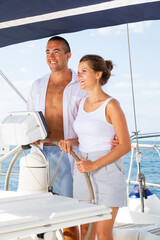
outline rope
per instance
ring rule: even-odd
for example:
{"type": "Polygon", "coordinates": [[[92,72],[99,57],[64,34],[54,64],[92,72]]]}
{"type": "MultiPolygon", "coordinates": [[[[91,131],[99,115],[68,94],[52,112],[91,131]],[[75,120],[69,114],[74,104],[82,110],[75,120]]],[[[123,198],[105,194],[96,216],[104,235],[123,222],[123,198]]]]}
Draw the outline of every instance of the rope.
{"type": "MultiPolygon", "coordinates": [[[[88,187],[89,190],[91,203],[95,204],[93,203],[95,203],[94,193],[91,181],[88,174],[87,173],[83,173],[85,177],[88,187]]],[[[47,138],[43,140],[40,140],[40,142],[45,143],[51,143],[56,145],[59,146],[59,142],[55,140],[52,140],[47,138]]],[[[73,158],[77,161],[81,161],[75,153],[71,150],[71,154],[73,158]]]]}
{"type": "Polygon", "coordinates": [[[62,151],[61,155],[57,164],[53,177],[51,182],[50,185],[53,186],[54,181],[59,167],[61,161],[63,156],[64,152],[62,151]]]}
{"type": "Polygon", "coordinates": [[[88,229],[87,233],[84,239],[85,240],[89,240],[93,227],[94,223],[90,223],[88,229]]]}
{"type": "MultiPolygon", "coordinates": [[[[87,173],[83,173],[85,177],[88,187],[89,190],[91,203],[94,204],[95,202],[94,193],[91,181],[89,175],[87,173]]],[[[88,240],[90,237],[93,227],[94,223],[90,223],[85,237],[84,240],[88,240]]],[[[59,142],[55,140],[48,139],[46,138],[45,140],[41,140],[40,142],[45,143],[51,143],[56,145],[59,146],[59,142]]],[[[58,162],[54,175],[52,180],[51,185],[51,187],[53,183],[55,178],[54,176],[57,174],[58,168],[62,158],[63,154],[63,151],[58,162]]],[[[81,161],[75,153],[71,150],[71,154],[73,158],[77,161],[81,161]]],[[[63,234],[61,230],[60,229],[59,231],[62,236],[63,234]]],[[[63,239],[65,239],[64,237],[63,235],[63,239]]]]}

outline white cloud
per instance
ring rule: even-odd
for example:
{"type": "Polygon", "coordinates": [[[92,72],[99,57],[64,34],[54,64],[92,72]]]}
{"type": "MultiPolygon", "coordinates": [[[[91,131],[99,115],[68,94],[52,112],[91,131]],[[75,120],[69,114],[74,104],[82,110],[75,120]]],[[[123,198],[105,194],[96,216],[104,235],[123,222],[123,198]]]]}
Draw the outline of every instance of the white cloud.
{"type": "MultiPolygon", "coordinates": [[[[126,33],[126,24],[121,25],[108,27],[100,28],[90,34],[92,36],[96,36],[96,32],[101,35],[104,36],[111,34],[113,34],[117,36],[121,34],[121,33],[125,31],[126,33]]],[[[129,31],[132,32],[137,33],[141,33],[152,24],[152,21],[148,21],[144,22],[132,23],[128,24],[129,28],[129,31]]]]}
{"type": "Polygon", "coordinates": [[[143,33],[143,32],[146,28],[151,27],[149,26],[153,23],[150,21],[146,21],[148,22],[143,22],[133,23],[129,24],[129,29],[131,32],[138,33],[143,33]]]}
{"type": "Polygon", "coordinates": [[[120,82],[115,84],[115,87],[118,88],[124,88],[122,89],[127,88],[131,86],[130,82],[129,82],[123,81],[125,82],[120,82]]]}
{"type": "Polygon", "coordinates": [[[135,87],[137,88],[148,89],[154,91],[160,89],[160,82],[156,81],[150,82],[147,81],[147,83],[144,79],[143,81],[142,78],[138,78],[141,79],[139,81],[135,81],[134,84],[135,87]]]}
{"type": "Polygon", "coordinates": [[[19,80],[14,82],[15,87],[16,87],[22,90],[27,91],[31,88],[31,86],[34,81],[35,80],[19,80]]]}
{"type": "Polygon", "coordinates": [[[95,32],[91,32],[90,35],[91,36],[93,37],[97,35],[96,34],[95,32]]]}
{"type": "Polygon", "coordinates": [[[115,34],[117,36],[121,34],[122,33],[122,29],[120,29],[116,31],[115,34]]]}
{"type": "MultiPolygon", "coordinates": [[[[16,80],[18,81],[14,81],[14,85],[15,87],[25,99],[27,99],[31,88],[32,84],[34,81],[35,80],[16,80]]],[[[15,91],[11,89],[11,93],[9,94],[14,95],[19,98],[19,96],[14,92],[15,91]]]]}
{"type": "Polygon", "coordinates": [[[152,81],[146,84],[149,86],[147,87],[152,88],[157,88],[155,89],[159,88],[160,90],[160,81],[152,81]]]}
{"type": "Polygon", "coordinates": [[[124,25],[116,26],[114,29],[114,33],[115,35],[119,35],[123,32],[126,32],[126,24],[122,24],[124,25]]]}
{"type": "MultiPolygon", "coordinates": [[[[145,83],[141,80],[142,78],[142,74],[140,73],[134,73],[133,75],[132,73],[133,79],[133,83],[135,84],[139,83],[137,84],[141,83],[143,84],[145,83]]],[[[128,81],[130,84],[131,80],[131,76],[130,73],[123,73],[119,75],[119,79],[120,77],[122,80],[123,83],[123,80],[126,81],[128,81]]]]}
{"type": "Polygon", "coordinates": [[[34,43],[30,43],[28,46],[28,47],[34,49],[32,48],[36,48],[36,45],[34,43]]]}
{"type": "Polygon", "coordinates": [[[110,27],[104,27],[106,28],[101,28],[97,30],[100,35],[108,35],[109,34],[114,30],[110,27]]]}
{"type": "Polygon", "coordinates": [[[25,49],[18,49],[18,53],[22,54],[27,53],[27,50],[25,49]]]}
{"type": "Polygon", "coordinates": [[[27,71],[28,70],[24,67],[21,67],[20,70],[21,72],[26,73],[27,71]]]}
{"type": "Polygon", "coordinates": [[[14,81],[14,83],[16,86],[20,86],[21,84],[21,87],[25,86],[25,88],[28,87],[26,88],[30,87],[34,80],[16,80],[18,81],[14,81]]]}
{"type": "Polygon", "coordinates": [[[155,97],[159,97],[160,95],[160,90],[157,90],[153,89],[155,90],[151,90],[147,89],[149,90],[144,90],[143,93],[143,95],[152,96],[154,98],[155,97]]]}
{"type": "Polygon", "coordinates": [[[138,33],[142,33],[144,29],[144,25],[141,21],[140,23],[135,23],[129,24],[129,29],[131,32],[138,33]]]}

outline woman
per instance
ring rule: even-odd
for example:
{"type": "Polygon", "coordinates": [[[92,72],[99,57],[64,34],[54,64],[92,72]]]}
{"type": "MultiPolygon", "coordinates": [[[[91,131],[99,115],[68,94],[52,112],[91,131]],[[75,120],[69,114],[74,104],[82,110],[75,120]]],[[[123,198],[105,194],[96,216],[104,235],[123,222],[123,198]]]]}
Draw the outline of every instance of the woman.
{"type": "MultiPolygon", "coordinates": [[[[74,146],[79,146],[79,156],[81,161],[77,162],[74,170],[73,181],[73,196],[79,200],[89,201],[89,194],[83,173],[87,172],[90,176],[94,191],[96,204],[104,204],[112,209],[112,219],[98,222],[94,225],[98,240],[112,240],[113,238],[112,232],[114,223],[119,207],[126,206],[126,185],[123,165],[121,157],[130,151],[131,147],[129,134],[124,114],[117,100],[113,98],[103,91],[102,86],[107,83],[107,82],[110,77],[113,66],[111,61],[105,61],[102,57],[95,55],[85,55],[80,61],[78,69],[78,76],[77,76],[80,87],[88,92],[88,97],[83,98],[80,102],[78,114],[74,123],[74,129],[78,137],[77,139],[61,140],[59,144],[60,148],[66,152],[70,153],[70,149],[74,146]],[[118,135],[119,143],[111,152],[110,140],[114,139],[115,132],[118,135]]],[[[81,225],[81,239],[84,239],[88,225],[81,225]]],[[[90,239],[94,239],[94,235],[93,233],[90,239]]]]}

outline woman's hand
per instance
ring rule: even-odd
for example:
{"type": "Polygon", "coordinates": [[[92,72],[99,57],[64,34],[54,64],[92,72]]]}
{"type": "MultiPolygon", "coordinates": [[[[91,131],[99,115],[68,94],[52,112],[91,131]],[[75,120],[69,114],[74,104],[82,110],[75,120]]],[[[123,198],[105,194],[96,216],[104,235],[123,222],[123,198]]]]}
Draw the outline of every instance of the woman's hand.
{"type": "Polygon", "coordinates": [[[84,159],[80,157],[78,157],[82,160],[81,161],[77,161],[76,164],[78,170],[82,173],[91,172],[95,170],[96,170],[94,164],[94,162],[92,162],[86,159],[84,159]]]}

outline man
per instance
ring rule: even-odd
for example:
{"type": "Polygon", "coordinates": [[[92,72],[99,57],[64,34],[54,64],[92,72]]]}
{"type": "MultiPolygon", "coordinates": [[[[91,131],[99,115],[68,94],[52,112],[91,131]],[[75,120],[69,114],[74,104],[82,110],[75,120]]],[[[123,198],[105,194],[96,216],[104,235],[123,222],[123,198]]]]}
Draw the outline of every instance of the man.
{"type": "MultiPolygon", "coordinates": [[[[71,56],[71,52],[70,47],[68,43],[65,39],[58,36],[56,36],[49,39],[46,50],[46,58],[48,66],[50,67],[51,73],[48,74],[34,82],[29,96],[28,101],[27,107],[28,111],[42,111],[49,129],[47,137],[54,140],[67,139],[77,137],[73,129],[73,122],[77,114],[78,108],[78,104],[79,100],[85,96],[86,94],[85,90],[81,90],[77,81],[77,77],[76,73],[68,68],[68,62],[71,56]]],[[[67,153],[65,154],[61,162],[54,182],[53,187],[54,192],[64,196],[71,197],[73,196],[73,181],[72,177],[73,161],[71,158],[69,161],[67,153]]],[[[61,151],[58,146],[53,146],[53,144],[44,144],[43,149],[47,156],[50,164],[50,172],[52,177],[61,153],[61,151]]],[[[76,228],[64,229],[64,234],[66,239],[78,239],[78,232],[76,228]]]]}

